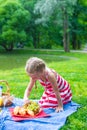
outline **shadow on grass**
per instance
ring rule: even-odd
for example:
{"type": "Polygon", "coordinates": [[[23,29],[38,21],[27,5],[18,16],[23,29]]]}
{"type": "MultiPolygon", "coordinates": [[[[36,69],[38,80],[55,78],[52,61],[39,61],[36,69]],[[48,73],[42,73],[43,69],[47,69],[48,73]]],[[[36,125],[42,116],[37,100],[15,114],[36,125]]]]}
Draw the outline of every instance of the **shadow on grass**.
{"type": "Polygon", "coordinates": [[[58,52],[54,51],[56,52],[49,51],[51,52],[46,51],[36,50],[15,50],[11,52],[0,52],[0,68],[1,70],[5,70],[19,68],[23,67],[24,69],[27,59],[31,57],[37,57],[41,58],[47,62],[47,63],[54,62],[61,62],[71,60],[76,60],[76,58],[74,57],[66,56],[64,52],[58,52]]]}

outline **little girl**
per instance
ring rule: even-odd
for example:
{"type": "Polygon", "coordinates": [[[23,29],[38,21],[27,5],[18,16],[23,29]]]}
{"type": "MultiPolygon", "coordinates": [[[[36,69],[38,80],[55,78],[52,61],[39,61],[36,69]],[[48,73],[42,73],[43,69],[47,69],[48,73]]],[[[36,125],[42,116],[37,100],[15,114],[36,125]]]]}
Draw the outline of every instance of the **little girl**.
{"type": "Polygon", "coordinates": [[[32,89],[32,88],[36,82],[36,80],[39,80],[40,84],[44,87],[44,92],[40,100],[39,101],[39,105],[43,108],[47,108],[51,107],[52,108],[56,108],[56,112],[59,112],[63,110],[63,104],[65,104],[71,101],[72,95],[70,88],[70,87],[69,83],[58,74],[52,69],[48,68],[43,60],[39,58],[35,57],[34,57],[32,58],[31,58],[27,61],[26,66],[25,68],[27,73],[30,77],[30,81],[25,91],[24,96],[24,98],[25,104],[28,100],[29,102],[28,97],[32,89]]]}

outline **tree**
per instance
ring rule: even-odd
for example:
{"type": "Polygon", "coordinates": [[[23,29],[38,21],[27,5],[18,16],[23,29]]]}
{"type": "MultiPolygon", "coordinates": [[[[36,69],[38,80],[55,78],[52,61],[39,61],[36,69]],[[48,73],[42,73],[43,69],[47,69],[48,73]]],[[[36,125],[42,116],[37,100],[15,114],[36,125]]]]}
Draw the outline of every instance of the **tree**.
{"type": "Polygon", "coordinates": [[[36,25],[35,22],[37,16],[38,15],[34,14],[33,9],[34,11],[34,6],[37,0],[31,0],[33,1],[29,0],[20,0],[20,1],[22,4],[25,10],[27,10],[30,14],[31,18],[29,22],[28,21],[26,31],[28,38],[27,36],[27,41],[30,42],[32,42],[35,49],[36,47],[37,49],[39,42],[39,30],[41,30],[37,28],[39,28],[39,25],[36,25]]]}
{"type": "Polygon", "coordinates": [[[28,11],[25,10],[19,2],[18,0],[13,1],[7,0],[3,0],[1,1],[0,2],[0,45],[6,49],[7,51],[11,51],[13,49],[14,45],[15,45],[20,42],[24,42],[26,41],[26,37],[27,37],[25,29],[27,28],[27,24],[26,24],[29,20],[30,19],[30,15],[28,11]]]}
{"type": "Polygon", "coordinates": [[[81,48],[82,41],[83,42],[87,42],[87,40],[85,40],[87,35],[87,16],[86,18],[87,14],[87,5],[86,1],[80,0],[79,0],[75,3],[77,4],[74,6],[73,16],[72,14],[71,21],[71,31],[72,39],[71,40],[73,49],[76,49],[74,50],[79,49],[81,48]]]}
{"type": "Polygon", "coordinates": [[[70,44],[69,39],[70,39],[69,36],[69,18],[72,14],[73,12],[73,8],[76,3],[76,0],[70,1],[72,0],[53,0],[55,1],[51,0],[45,0],[47,1],[43,0],[40,0],[40,2],[39,0],[35,6],[35,8],[34,12],[38,14],[42,14],[40,15],[41,17],[37,19],[36,23],[40,23],[45,24],[48,20],[49,22],[51,15],[52,17],[54,10],[55,12],[55,8],[57,11],[56,20],[58,21],[55,23],[60,25],[58,26],[62,26],[63,30],[63,40],[64,50],[67,52],[69,52],[69,42],[70,44]]]}

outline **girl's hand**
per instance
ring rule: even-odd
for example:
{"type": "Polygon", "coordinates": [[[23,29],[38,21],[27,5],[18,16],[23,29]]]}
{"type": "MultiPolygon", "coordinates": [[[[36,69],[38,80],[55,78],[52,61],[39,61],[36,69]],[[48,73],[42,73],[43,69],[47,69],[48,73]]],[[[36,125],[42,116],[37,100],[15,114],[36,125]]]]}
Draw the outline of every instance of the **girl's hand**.
{"type": "Polygon", "coordinates": [[[62,112],[63,111],[63,107],[58,106],[58,108],[57,106],[55,111],[58,112],[62,112]]]}
{"type": "Polygon", "coordinates": [[[23,103],[24,101],[24,105],[27,104],[31,103],[30,102],[29,99],[24,99],[23,103]]]}

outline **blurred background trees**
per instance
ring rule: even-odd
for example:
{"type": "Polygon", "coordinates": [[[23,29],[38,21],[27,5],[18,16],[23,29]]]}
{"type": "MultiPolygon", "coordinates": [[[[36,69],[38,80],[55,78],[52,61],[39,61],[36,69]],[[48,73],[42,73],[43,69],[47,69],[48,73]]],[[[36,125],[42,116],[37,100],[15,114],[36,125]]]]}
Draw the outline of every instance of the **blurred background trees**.
{"type": "Polygon", "coordinates": [[[0,45],[8,51],[10,51],[14,49],[14,47],[23,47],[25,46],[29,48],[35,48],[54,49],[63,49],[67,52],[69,52],[71,48],[72,49],[76,50],[77,49],[81,49],[84,44],[86,44],[87,40],[87,2],[83,0],[72,0],[74,1],[68,0],[17,0],[13,1],[9,0],[0,0],[0,45]]]}
{"type": "Polygon", "coordinates": [[[30,19],[30,15],[28,11],[24,9],[22,5],[17,0],[13,1],[9,0],[0,0],[0,45],[6,49],[7,51],[11,51],[17,43],[20,43],[18,42],[22,43],[26,41],[27,35],[25,30],[27,27],[27,23],[30,19]]]}

